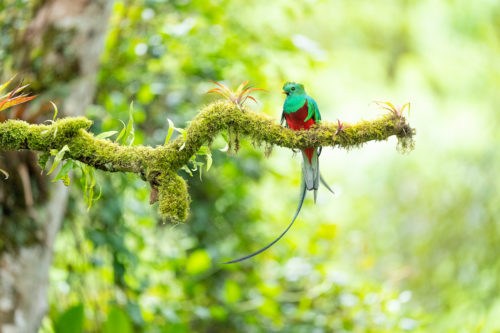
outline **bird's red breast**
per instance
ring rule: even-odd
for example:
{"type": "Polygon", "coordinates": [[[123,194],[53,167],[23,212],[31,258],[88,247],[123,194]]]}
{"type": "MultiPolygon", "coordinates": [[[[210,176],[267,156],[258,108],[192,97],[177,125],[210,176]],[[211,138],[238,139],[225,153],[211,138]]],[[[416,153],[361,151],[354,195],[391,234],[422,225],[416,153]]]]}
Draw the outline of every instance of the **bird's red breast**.
{"type": "Polygon", "coordinates": [[[296,111],[291,113],[285,113],[285,117],[288,125],[292,130],[296,130],[309,129],[315,122],[312,116],[307,122],[303,122],[307,118],[308,112],[308,102],[306,98],[304,105],[296,111]]]}
{"type": "MultiPolygon", "coordinates": [[[[308,102],[306,98],[304,105],[296,111],[291,113],[285,113],[285,117],[288,125],[292,130],[300,130],[309,129],[315,122],[312,116],[308,121],[304,122],[307,117],[308,113],[308,102]]],[[[302,150],[308,158],[310,163],[314,152],[314,148],[307,148],[302,150]]]]}

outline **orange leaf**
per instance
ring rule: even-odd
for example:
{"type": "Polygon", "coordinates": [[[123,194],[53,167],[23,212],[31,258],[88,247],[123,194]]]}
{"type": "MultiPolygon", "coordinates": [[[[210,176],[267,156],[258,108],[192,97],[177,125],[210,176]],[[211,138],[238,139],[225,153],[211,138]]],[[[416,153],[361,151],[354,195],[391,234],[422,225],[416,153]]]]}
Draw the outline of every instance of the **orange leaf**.
{"type": "Polygon", "coordinates": [[[266,89],[258,88],[252,88],[247,91],[245,92],[249,93],[253,91],[267,91],[266,89]]]}
{"type": "Polygon", "coordinates": [[[27,84],[23,86],[19,86],[11,93],[14,94],[21,92],[24,88],[25,88],[29,86],[29,84],[27,84]]]}
{"type": "Polygon", "coordinates": [[[31,96],[23,95],[22,95],[17,97],[9,99],[3,100],[5,101],[0,101],[0,111],[2,111],[10,107],[27,102],[38,96],[36,95],[31,96]]]}
{"type": "Polygon", "coordinates": [[[228,93],[231,93],[231,91],[225,86],[219,83],[214,81],[209,81],[217,85],[222,88],[222,89],[228,93]]]}
{"type": "Polygon", "coordinates": [[[374,101],[379,105],[384,104],[388,106],[392,109],[396,109],[392,103],[383,101],[374,101]]]}
{"type": "Polygon", "coordinates": [[[239,93],[250,81],[251,80],[247,80],[243,82],[242,82],[238,88],[237,87],[236,93],[239,93]]]}
{"type": "Polygon", "coordinates": [[[224,96],[224,97],[229,99],[229,96],[226,94],[220,91],[213,91],[213,92],[221,95],[224,96]]]}
{"type": "Polygon", "coordinates": [[[210,89],[210,90],[206,92],[206,94],[218,91],[221,92],[223,91],[219,88],[212,88],[214,89],[210,89]]]}
{"type": "Polygon", "coordinates": [[[256,103],[258,103],[256,99],[255,98],[251,96],[248,96],[246,97],[252,100],[256,103]]]}

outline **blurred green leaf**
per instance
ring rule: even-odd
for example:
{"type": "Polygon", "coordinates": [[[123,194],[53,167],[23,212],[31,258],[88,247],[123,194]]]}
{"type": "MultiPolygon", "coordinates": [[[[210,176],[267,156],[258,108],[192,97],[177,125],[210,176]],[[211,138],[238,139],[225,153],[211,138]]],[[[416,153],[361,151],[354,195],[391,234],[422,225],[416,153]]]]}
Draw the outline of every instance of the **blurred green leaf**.
{"type": "Polygon", "coordinates": [[[187,260],[186,265],[186,270],[188,274],[198,274],[204,272],[210,268],[211,264],[211,260],[209,254],[204,250],[200,249],[191,253],[187,260]]]}
{"type": "Polygon", "coordinates": [[[224,295],[226,302],[230,303],[234,303],[240,300],[241,296],[241,289],[239,285],[235,281],[231,280],[226,280],[225,285],[224,291],[224,295]]]}
{"type": "Polygon", "coordinates": [[[66,310],[58,319],[55,323],[54,328],[55,333],[78,333],[83,332],[84,316],[84,308],[83,304],[79,304],[72,307],[66,310]]]}
{"type": "Polygon", "coordinates": [[[69,184],[69,179],[68,174],[75,166],[75,162],[74,164],[73,160],[67,160],[66,162],[61,168],[57,175],[52,181],[52,182],[56,182],[58,180],[63,179],[66,186],[70,185],[69,184]]]}
{"type": "Polygon", "coordinates": [[[134,113],[133,100],[130,104],[129,109],[129,119],[123,136],[123,140],[124,144],[128,144],[130,147],[133,143],[135,138],[134,121],[133,114],[134,113]]]}
{"type": "Polygon", "coordinates": [[[119,132],[117,131],[109,131],[101,133],[96,136],[97,139],[103,139],[108,138],[116,134],[117,133],[119,132]]]}
{"type": "Polygon", "coordinates": [[[169,141],[172,135],[172,133],[174,130],[178,132],[182,135],[183,139],[183,143],[179,150],[183,150],[185,146],[187,138],[187,133],[185,129],[177,128],[175,127],[173,122],[169,119],[167,118],[169,124],[169,128],[167,136],[165,140],[165,144],[169,141]]]}
{"type": "Polygon", "coordinates": [[[69,147],[66,145],[64,145],[62,149],[56,153],[53,163],[50,169],[47,174],[48,175],[49,175],[55,170],[62,160],[64,156],[65,152],[69,151],[69,147]]]}
{"type": "Polygon", "coordinates": [[[125,135],[127,126],[125,124],[121,119],[120,121],[122,124],[122,129],[119,134],[115,140],[115,142],[119,142],[120,138],[121,140],[124,135],[125,135]]]}
{"type": "Polygon", "coordinates": [[[207,166],[207,172],[209,171],[212,165],[212,156],[211,152],[209,152],[206,154],[207,166]]]}
{"type": "Polygon", "coordinates": [[[99,193],[97,197],[95,196],[94,189],[96,185],[95,169],[92,167],[78,161],[82,174],[81,180],[81,184],[84,194],[84,200],[88,211],[92,207],[93,203],[99,199],[101,195],[102,191],[102,187],[100,187],[99,193]]]}
{"type": "Polygon", "coordinates": [[[174,129],[174,124],[171,120],[167,118],[169,126],[167,136],[166,136],[164,144],[166,145],[169,141],[173,133],[174,129]]]}
{"type": "Polygon", "coordinates": [[[58,113],[58,109],[56,104],[54,102],[50,101],[50,102],[52,105],[54,109],[54,113],[52,121],[55,121],[56,118],[58,113]]]}
{"type": "Polygon", "coordinates": [[[133,332],[133,326],[126,312],[119,307],[113,306],[109,312],[107,320],[104,324],[102,332],[105,333],[113,333],[117,332],[124,333],[129,333],[133,332]]]}

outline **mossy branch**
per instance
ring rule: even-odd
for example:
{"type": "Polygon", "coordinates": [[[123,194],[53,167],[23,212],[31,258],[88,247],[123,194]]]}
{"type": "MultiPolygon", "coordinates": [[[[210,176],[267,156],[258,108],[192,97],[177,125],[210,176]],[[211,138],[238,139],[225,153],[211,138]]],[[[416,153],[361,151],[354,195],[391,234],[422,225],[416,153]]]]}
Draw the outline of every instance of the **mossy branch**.
{"type": "Polygon", "coordinates": [[[60,119],[49,125],[31,125],[21,120],[9,120],[0,124],[0,150],[29,150],[41,152],[47,152],[54,149],[59,150],[66,145],[70,148],[65,157],[83,162],[98,169],[114,172],[130,172],[138,174],[152,185],[151,204],[159,200],[159,210],[162,215],[170,217],[174,220],[181,221],[186,220],[190,200],[185,181],[177,174],[177,170],[187,163],[203,144],[210,143],[221,130],[230,129],[232,133],[247,136],[255,141],[290,148],[301,148],[325,146],[348,148],[358,147],[366,142],[374,140],[385,140],[394,134],[398,139],[401,150],[410,150],[413,146],[413,137],[415,132],[401,115],[390,113],[372,121],[364,121],[348,126],[323,122],[309,130],[296,132],[281,126],[268,116],[252,112],[245,109],[240,110],[236,105],[226,102],[218,102],[207,106],[195,117],[188,127],[186,141],[181,136],[166,145],[154,148],[143,146],[123,146],[106,139],[98,139],[88,132],[92,122],[84,117],[60,119]]]}

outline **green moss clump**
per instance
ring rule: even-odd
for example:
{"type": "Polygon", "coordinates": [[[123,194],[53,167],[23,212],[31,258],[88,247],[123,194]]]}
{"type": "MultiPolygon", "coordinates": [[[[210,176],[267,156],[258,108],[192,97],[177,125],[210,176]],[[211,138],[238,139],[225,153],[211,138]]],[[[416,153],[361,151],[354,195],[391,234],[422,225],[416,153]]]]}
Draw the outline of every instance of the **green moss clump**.
{"type": "Polygon", "coordinates": [[[187,185],[184,179],[183,179],[173,171],[167,171],[158,176],[157,180],[159,183],[158,189],[159,193],[158,200],[159,198],[159,211],[161,215],[169,217],[175,222],[181,222],[186,220],[188,216],[188,210],[191,200],[188,193],[187,185]]]}
{"type": "Polygon", "coordinates": [[[30,125],[23,121],[9,121],[4,123],[0,124],[0,147],[4,150],[19,150],[25,148],[23,145],[25,143],[27,135],[31,132],[29,131],[30,125]]]}

